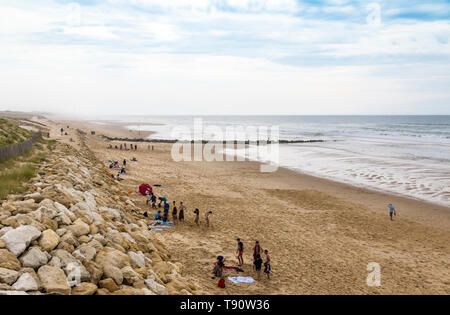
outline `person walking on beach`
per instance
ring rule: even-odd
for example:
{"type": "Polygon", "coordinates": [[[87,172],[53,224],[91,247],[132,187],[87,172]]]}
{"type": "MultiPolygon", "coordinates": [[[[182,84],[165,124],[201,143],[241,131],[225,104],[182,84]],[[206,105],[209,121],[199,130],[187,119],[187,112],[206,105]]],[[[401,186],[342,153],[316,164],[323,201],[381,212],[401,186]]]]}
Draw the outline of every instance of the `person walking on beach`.
{"type": "Polygon", "coordinates": [[[135,151],[137,151],[137,145],[135,145],[135,151]]]}
{"type": "Polygon", "coordinates": [[[243,251],[244,247],[243,243],[240,238],[237,238],[237,254],[238,262],[239,262],[238,266],[242,266],[244,264],[243,257],[243,251]]]}
{"type": "Polygon", "coordinates": [[[197,207],[194,211],[195,216],[196,214],[194,221],[197,226],[199,225],[199,213],[200,213],[198,208],[197,207]]]}
{"type": "Polygon", "coordinates": [[[177,212],[176,201],[173,201],[173,208],[172,213],[173,223],[175,226],[175,221],[176,223],[178,217],[177,216],[177,212]]]}
{"type": "Polygon", "coordinates": [[[391,204],[388,205],[390,216],[391,221],[393,221],[393,215],[397,216],[396,215],[396,212],[395,207],[391,204]]]}
{"type": "Polygon", "coordinates": [[[178,219],[180,222],[183,221],[184,221],[184,215],[185,205],[184,207],[183,202],[180,202],[179,216],[178,219]]]}
{"type": "Polygon", "coordinates": [[[206,227],[208,228],[210,224],[209,217],[212,213],[212,211],[210,211],[205,214],[205,219],[206,227]]]}
{"type": "Polygon", "coordinates": [[[125,169],[126,166],[126,162],[127,164],[126,159],[124,159],[123,162],[123,166],[125,169]]]}
{"type": "Polygon", "coordinates": [[[261,255],[263,251],[259,243],[259,241],[257,241],[256,240],[255,245],[253,249],[253,256],[255,262],[257,256],[258,255],[262,256],[261,255]]]}
{"type": "Polygon", "coordinates": [[[270,256],[268,252],[268,250],[264,250],[265,256],[266,254],[266,259],[264,263],[264,272],[267,276],[268,279],[270,279],[271,266],[270,265],[270,256]]]}
{"type": "Polygon", "coordinates": [[[257,279],[257,280],[261,280],[260,279],[262,264],[263,262],[260,254],[257,254],[255,258],[253,265],[254,263],[254,270],[256,271],[257,279]]]}

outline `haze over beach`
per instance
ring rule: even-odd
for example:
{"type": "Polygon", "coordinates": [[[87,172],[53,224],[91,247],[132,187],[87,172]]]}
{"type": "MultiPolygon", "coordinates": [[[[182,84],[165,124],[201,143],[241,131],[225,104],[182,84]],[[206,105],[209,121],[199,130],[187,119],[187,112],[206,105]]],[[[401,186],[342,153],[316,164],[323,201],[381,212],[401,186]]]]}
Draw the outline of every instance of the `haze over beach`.
{"type": "Polygon", "coordinates": [[[43,1],[0,0],[0,215],[0,294],[145,295],[189,295],[430,294],[450,295],[450,27],[450,5],[448,1],[270,0],[123,0],[43,1]]]}

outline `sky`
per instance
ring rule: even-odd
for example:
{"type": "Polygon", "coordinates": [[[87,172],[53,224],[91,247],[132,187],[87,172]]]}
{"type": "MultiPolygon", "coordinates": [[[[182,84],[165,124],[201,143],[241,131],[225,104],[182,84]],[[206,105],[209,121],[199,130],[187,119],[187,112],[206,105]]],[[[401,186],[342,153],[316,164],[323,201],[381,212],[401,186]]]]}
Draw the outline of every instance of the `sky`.
{"type": "Polygon", "coordinates": [[[144,115],[279,114],[315,115],[327,114],[450,114],[450,0],[402,0],[391,1],[327,0],[88,0],[76,1],[54,0],[0,0],[0,110],[44,111],[74,115],[144,115]]]}

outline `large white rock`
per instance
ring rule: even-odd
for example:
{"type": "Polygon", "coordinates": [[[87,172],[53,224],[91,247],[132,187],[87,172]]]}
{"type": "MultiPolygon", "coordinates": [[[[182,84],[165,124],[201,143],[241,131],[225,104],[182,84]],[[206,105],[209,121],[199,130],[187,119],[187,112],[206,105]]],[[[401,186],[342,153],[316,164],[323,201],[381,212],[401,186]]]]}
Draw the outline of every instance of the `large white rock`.
{"type": "Polygon", "coordinates": [[[68,226],[68,228],[67,229],[73,233],[76,237],[89,234],[90,230],[89,225],[84,222],[80,219],[77,219],[74,223],[73,225],[68,226]]]}
{"type": "Polygon", "coordinates": [[[159,295],[168,295],[168,289],[164,286],[156,282],[155,280],[151,279],[147,279],[144,281],[150,290],[159,295]]]}
{"type": "Polygon", "coordinates": [[[131,251],[129,251],[128,254],[131,264],[133,268],[144,268],[146,262],[145,257],[142,252],[138,252],[138,253],[131,251]]]}
{"type": "Polygon", "coordinates": [[[12,287],[14,290],[21,291],[37,291],[39,287],[36,281],[30,273],[24,273],[14,284],[12,287]]]}
{"type": "Polygon", "coordinates": [[[17,256],[23,253],[30,243],[38,238],[42,234],[36,227],[28,225],[24,225],[26,226],[21,226],[13,230],[6,232],[1,238],[6,244],[6,246],[11,252],[17,256]]]}

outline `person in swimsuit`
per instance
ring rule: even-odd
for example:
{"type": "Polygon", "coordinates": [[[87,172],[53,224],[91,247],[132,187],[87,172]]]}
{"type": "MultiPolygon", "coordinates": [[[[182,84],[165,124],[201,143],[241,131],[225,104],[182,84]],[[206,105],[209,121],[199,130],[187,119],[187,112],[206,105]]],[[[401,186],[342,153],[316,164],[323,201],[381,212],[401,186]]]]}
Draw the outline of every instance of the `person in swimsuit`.
{"type": "Polygon", "coordinates": [[[179,216],[178,218],[180,222],[183,221],[184,221],[184,215],[185,205],[184,207],[183,202],[180,202],[179,216]]]}
{"type": "Polygon", "coordinates": [[[196,214],[194,221],[197,226],[199,225],[199,210],[197,207],[194,212],[195,216],[196,214]]]}
{"type": "Polygon", "coordinates": [[[239,239],[241,238],[237,238],[237,243],[238,241],[237,248],[237,256],[239,263],[238,265],[241,266],[244,264],[243,257],[243,242],[239,239]]]}
{"type": "Polygon", "coordinates": [[[268,250],[264,250],[264,252],[266,256],[266,261],[264,263],[264,272],[267,276],[268,279],[270,279],[271,266],[270,265],[270,256],[268,252],[268,250]]]}
{"type": "Polygon", "coordinates": [[[176,205],[176,201],[173,201],[173,205],[172,216],[174,225],[175,225],[175,221],[176,223],[178,217],[177,216],[178,213],[176,205]]]}
{"type": "Polygon", "coordinates": [[[262,264],[263,262],[260,254],[257,254],[254,261],[254,268],[256,272],[257,278],[257,280],[261,280],[260,279],[262,264]]]}

